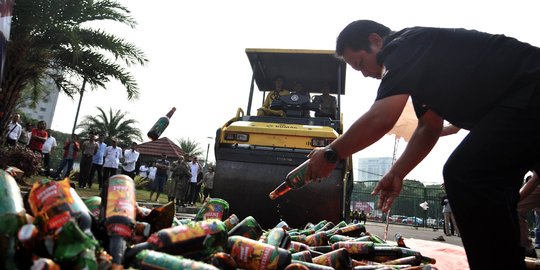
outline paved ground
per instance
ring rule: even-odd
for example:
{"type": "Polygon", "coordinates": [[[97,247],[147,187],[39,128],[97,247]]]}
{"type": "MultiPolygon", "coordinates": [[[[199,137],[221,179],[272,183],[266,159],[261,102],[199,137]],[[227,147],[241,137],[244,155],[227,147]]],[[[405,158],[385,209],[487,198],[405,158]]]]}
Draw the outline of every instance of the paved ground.
{"type": "MultiPolygon", "coordinates": [[[[405,240],[405,244],[407,238],[413,238],[417,239],[433,241],[434,238],[441,236],[445,239],[444,243],[447,243],[460,246],[463,246],[463,244],[460,237],[454,236],[445,236],[442,229],[435,230],[431,228],[416,228],[412,226],[401,225],[393,224],[389,224],[388,235],[387,239],[394,241],[394,237],[396,233],[400,233],[405,240]]],[[[366,230],[377,235],[383,239],[384,235],[385,223],[367,222],[366,225],[366,230]]]]}

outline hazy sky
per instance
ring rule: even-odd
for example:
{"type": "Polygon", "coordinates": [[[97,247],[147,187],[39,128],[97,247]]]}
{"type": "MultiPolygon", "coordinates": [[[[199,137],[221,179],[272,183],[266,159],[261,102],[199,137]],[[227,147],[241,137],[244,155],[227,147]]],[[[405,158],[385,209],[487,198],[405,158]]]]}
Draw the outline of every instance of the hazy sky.
{"type": "MultiPolygon", "coordinates": [[[[508,35],[540,47],[538,6],[535,1],[313,1],[180,1],[174,0],[147,1],[120,1],[130,9],[139,24],[135,30],[109,22],[102,24],[102,28],[134,43],[142,49],[150,61],[146,67],[136,67],[130,69],[138,81],[141,93],[138,100],[127,102],[125,91],[119,83],[110,83],[107,88],[85,93],[79,119],[85,115],[97,113],[96,106],[108,109],[128,111],[129,116],[139,121],[139,127],[145,134],[157,119],[167,113],[174,105],[177,109],[170,125],[163,135],[174,141],[179,138],[190,138],[200,143],[204,150],[211,143],[209,160],[215,160],[212,149],[214,142],[206,137],[214,137],[217,128],[234,116],[238,107],[247,108],[251,71],[244,48],[334,49],[337,35],[351,21],[359,19],[371,19],[384,24],[394,30],[412,26],[458,27],[508,35]]],[[[342,99],[345,129],[367,110],[374,100],[379,81],[366,78],[348,66],[347,73],[346,94],[342,99]]],[[[430,155],[406,177],[426,182],[442,182],[442,168],[447,157],[467,133],[461,130],[458,134],[440,139],[430,155]]],[[[71,131],[79,97],[72,100],[61,94],[52,125],[53,129],[67,132],[71,131]]],[[[355,159],[359,157],[391,157],[394,149],[394,136],[386,136],[376,144],[354,155],[355,159]]],[[[253,113],[262,101],[261,93],[257,92],[254,98],[253,113]]],[[[397,153],[401,154],[407,143],[400,139],[397,153]]]]}

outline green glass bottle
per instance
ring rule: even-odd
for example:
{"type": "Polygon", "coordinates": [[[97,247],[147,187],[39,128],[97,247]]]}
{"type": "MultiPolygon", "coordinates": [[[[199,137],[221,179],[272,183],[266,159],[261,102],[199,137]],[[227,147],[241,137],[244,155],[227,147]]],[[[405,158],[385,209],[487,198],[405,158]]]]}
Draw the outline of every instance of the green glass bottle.
{"type": "Polygon", "coordinates": [[[285,181],[269,194],[269,198],[273,200],[283,195],[292,189],[297,189],[301,188],[311,181],[306,181],[305,176],[306,176],[309,160],[309,159],[303,163],[299,166],[292,170],[286,177],[285,181]]]}
{"type": "Polygon", "coordinates": [[[252,216],[248,216],[239,223],[228,232],[228,235],[231,236],[237,235],[245,237],[252,239],[257,240],[262,236],[263,231],[259,224],[252,216]]]}
{"type": "Polygon", "coordinates": [[[301,264],[305,266],[310,270],[334,270],[334,268],[329,266],[307,262],[296,260],[292,260],[292,264],[293,263],[301,264]]]}
{"type": "Polygon", "coordinates": [[[227,251],[233,257],[236,262],[238,267],[250,270],[269,269],[267,270],[284,269],[291,261],[291,255],[287,250],[241,236],[231,236],[228,238],[227,251]]]}
{"type": "Polygon", "coordinates": [[[278,247],[286,249],[290,246],[291,238],[288,234],[286,230],[282,228],[273,228],[267,234],[265,243],[278,247]]]}
{"type": "Polygon", "coordinates": [[[331,246],[333,250],[343,249],[347,250],[351,257],[358,260],[365,259],[372,259],[375,255],[375,246],[373,242],[365,242],[347,241],[344,241],[335,243],[331,246]]]}
{"type": "Polygon", "coordinates": [[[0,218],[3,222],[0,222],[0,251],[0,268],[9,269],[16,269],[14,258],[16,247],[17,232],[26,222],[26,214],[20,190],[14,178],[9,174],[3,170],[0,170],[0,218]]]}
{"type": "Polygon", "coordinates": [[[306,250],[304,251],[296,252],[291,254],[291,256],[292,260],[308,262],[312,262],[312,257],[310,252],[306,250]]]}
{"type": "Polygon", "coordinates": [[[337,229],[334,233],[336,234],[353,237],[359,237],[363,234],[361,233],[366,233],[366,231],[365,226],[357,223],[358,224],[351,224],[347,226],[337,229]]]}
{"type": "Polygon", "coordinates": [[[28,201],[39,225],[40,229],[47,233],[52,233],[63,226],[66,222],[74,218],[77,219],[78,225],[85,233],[92,235],[91,230],[92,218],[89,210],[74,189],[72,189],[68,178],[60,181],[55,181],[46,178],[42,178],[34,183],[30,192],[28,201]]]}
{"type": "Polygon", "coordinates": [[[305,243],[310,246],[323,246],[328,244],[328,238],[325,232],[319,232],[310,235],[306,237],[305,243]]]}
{"type": "Polygon", "coordinates": [[[174,106],[166,115],[158,119],[158,120],[152,127],[148,132],[147,135],[152,141],[156,140],[160,137],[164,130],[168,127],[170,119],[176,110],[174,106]]]}
{"type": "Polygon", "coordinates": [[[172,270],[219,270],[215,266],[202,262],[180,257],[181,256],[175,256],[160,252],[149,250],[143,250],[137,254],[134,266],[143,270],[161,270],[165,269],[172,270]]]}
{"type": "Polygon", "coordinates": [[[342,248],[329,252],[317,257],[312,258],[313,263],[332,267],[337,270],[347,270],[352,269],[352,260],[349,253],[346,249],[342,248]]]}
{"type": "Polygon", "coordinates": [[[126,249],[126,241],[132,237],[135,224],[136,212],[135,183],[128,175],[114,175],[109,178],[106,196],[106,204],[104,216],[105,218],[104,223],[109,239],[108,251],[112,258],[113,269],[124,264],[124,253],[126,249]]]}
{"type": "Polygon", "coordinates": [[[222,249],[225,245],[227,240],[227,232],[223,222],[216,220],[203,220],[205,221],[192,222],[184,225],[163,229],[151,235],[145,242],[134,245],[126,251],[126,260],[131,261],[141,250],[154,250],[167,253],[173,255],[179,255],[190,258],[197,258],[209,255],[222,249]]]}
{"type": "Polygon", "coordinates": [[[236,270],[237,266],[235,261],[233,257],[229,254],[224,252],[217,252],[213,254],[212,255],[208,261],[211,264],[222,270],[236,270]]]}
{"type": "Polygon", "coordinates": [[[228,202],[222,199],[218,198],[212,198],[208,201],[202,206],[199,210],[195,217],[195,221],[198,221],[208,219],[216,219],[223,220],[223,218],[229,215],[229,206],[228,202]]]}
{"type": "Polygon", "coordinates": [[[82,231],[79,227],[73,220],[69,220],[69,221],[65,223],[57,233],[55,237],[55,246],[54,250],[53,257],[56,261],[71,261],[76,260],[78,256],[84,255],[83,252],[88,249],[92,250],[93,253],[98,246],[98,242],[88,235],[82,231]]]}
{"type": "Polygon", "coordinates": [[[93,217],[99,218],[100,214],[101,198],[102,197],[97,196],[93,196],[84,200],[84,202],[88,208],[93,217]]]}

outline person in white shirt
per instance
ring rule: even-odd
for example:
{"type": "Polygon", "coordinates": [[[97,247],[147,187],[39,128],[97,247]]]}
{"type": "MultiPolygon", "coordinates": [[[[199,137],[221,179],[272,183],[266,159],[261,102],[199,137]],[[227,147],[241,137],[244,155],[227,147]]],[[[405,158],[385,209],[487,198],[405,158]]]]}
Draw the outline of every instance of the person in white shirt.
{"type": "Polygon", "coordinates": [[[143,177],[144,178],[148,178],[148,172],[149,168],[143,163],[139,168],[139,176],[143,177]]]}
{"type": "Polygon", "coordinates": [[[136,151],[137,147],[137,143],[136,142],[132,142],[131,147],[131,149],[126,150],[124,153],[124,160],[122,168],[122,173],[129,176],[133,179],[135,176],[136,163],[139,157],[139,152],[136,151]]]}
{"type": "Polygon", "coordinates": [[[190,205],[194,205],[196,203],[198,195],[198,188],[197,184],[198,182],[197,177],[199,173],[202,169],[201,165],[197,162],[197,157],[193,157],[191,163],[189,164],[191,169],[191,178],[189,183],[186,201],[186,203],[190,205]]]}
{"type": "Polygon", "coordinates": [[[22,126],[19,124],[20,116],[19,114],[14,114],[12,118],[12,121],[9,123],[7,128],[8,132],[7,137],[5,143],[8,146],[16,146],[18,140],[22,133],[22,126]]]}
{"type": "Polygon", "coordinates": [[[49,176],[50,174],[50,153],[52,153],[57,146],[57,143],[55,138],[52,134],[50,129],[48,129],[47,132],[49,135],[45,142],[44,143],[42,148],[43,160],[43,166],[45,174],[45,176],[49,176]]]}
{"type": "MultiPolygon", "coordinates": [[[[117,174],[118,167],[120,163],[120,160],[123,156],[121,148],[117,146],[117,139],[113,138],[111,142],[111,146],[108,146],[105,151],[103,169],[103,178],[105,183],[107,183],[109,177],[113,175],[117,174]]],[[[107,186],[106,184],[101,186],[107,186]]]]}

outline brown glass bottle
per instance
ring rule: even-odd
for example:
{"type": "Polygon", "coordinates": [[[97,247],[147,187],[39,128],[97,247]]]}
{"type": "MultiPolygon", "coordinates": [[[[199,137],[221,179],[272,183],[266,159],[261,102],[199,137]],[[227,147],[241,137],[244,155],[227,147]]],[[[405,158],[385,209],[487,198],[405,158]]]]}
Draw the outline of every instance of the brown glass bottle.
{"type": "Polygon", "coordinates": [[[147,135],[152,141],[156,140],[160,137],[164,130],[168,127],[170,119],[176,110],[174,106],[166,115],[158,119],[158,120],[152,127],[148,132],[147,135]]]}
{"type": "Polygon", "coordinates": [[[342,248],[343,249],[338,249],[313,258],[312,261],[317,264],[323,265],[330,266],[338,270],[347,270],[352,269],[352,261],[351,257],[346,249],[342,248]]]}
{"type": "Polygon", "coordinates": [[[286,177],[285,181],[269,194],[269,198],[273,200],[283,195],[292,189],[298,189],[304,186],[309,183],[305,178],[307,171],[309,159],[291,171],[286,177]]]}
{"type": "Polygon", "coordinates": [[[256,240],[260,238],[263,232],[262,228],[260,226],[256,220],[251,216],[248,216],[239,223],[228,232],[228,235],[231,236],[237,235],[245,237],[256,240]]]}

